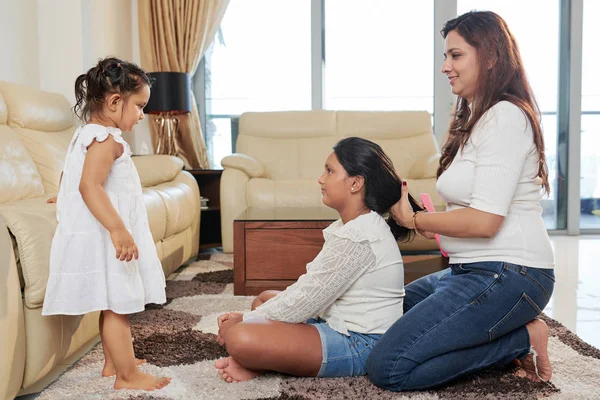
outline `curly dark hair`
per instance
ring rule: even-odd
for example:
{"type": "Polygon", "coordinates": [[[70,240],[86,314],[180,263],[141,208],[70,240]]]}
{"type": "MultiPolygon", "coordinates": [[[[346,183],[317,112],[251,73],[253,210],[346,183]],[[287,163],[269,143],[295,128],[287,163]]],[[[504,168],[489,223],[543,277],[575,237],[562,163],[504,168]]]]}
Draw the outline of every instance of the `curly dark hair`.
{"type": "Polygon", "coordinates": [[[88,70],[87,73],[78,76],[75,83],[75,96],[76,102],[73,108],[73,112],[85,123],[89,119],[90,114],[101,110],[107,95],[118,93],[124,96],[138,92],[144,85],[151,86],[151,80],[148,76],[145,71],[135,64],[112,57],[100,59],[97,65],[88,70]]]}

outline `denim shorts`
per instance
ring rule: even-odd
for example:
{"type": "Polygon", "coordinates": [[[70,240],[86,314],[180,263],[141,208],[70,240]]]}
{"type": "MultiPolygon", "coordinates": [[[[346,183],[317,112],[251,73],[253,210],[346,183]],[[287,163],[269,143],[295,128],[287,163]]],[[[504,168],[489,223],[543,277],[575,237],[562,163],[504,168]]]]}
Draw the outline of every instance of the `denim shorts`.
{"type": "Polygon", "coordinates": [[[324,320],[311,318],[306,323],[315,326],[319,333],[322,345],[322,364],[317,377],[342,377],[366,375],[366,362],[369,355],[375,345],[383,335],[379,334],[363,334],[349,331],[350,337],[336,331],[329,326],[324,320]]]}

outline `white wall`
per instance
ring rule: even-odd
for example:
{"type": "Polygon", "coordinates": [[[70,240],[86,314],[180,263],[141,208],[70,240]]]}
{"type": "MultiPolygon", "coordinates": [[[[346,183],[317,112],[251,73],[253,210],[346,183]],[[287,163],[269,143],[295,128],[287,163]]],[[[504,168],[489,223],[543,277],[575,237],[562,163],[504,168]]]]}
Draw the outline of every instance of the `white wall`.
{"type": "Polygon", "coordinates": [[[37,20],[37,0],[0,0],[0,60],[0,80],[39,87],[39,64],[37,20]]]}
{"type": "MultiPolygon", "coordinates": [[[[137,6],[137,0],[0,0],[0,80],[16,83],[27,84],[42,90],[64,94],[70,103],[74,103],[74,83],[77,76],[85,72],[97,63],[98,59],[108,56],[113,56],[140,64],[137,6]]],[[[143,123],[138,126],[135,134],[127,133],[123,136],[130,144],[135,155],[153,153],[147,124],[143,123]]]]}
{"type": "MultiPolygon", "coordinates": [[[[67,97],[70,103],[74,103],[74,92],[73,87],[76,77],[83,72],[83,61],[82,10],[82,3],[78,0],[66,0],[52,1],[38,0],[37,7],[38,14],[37,23],[38,28],[40,89],[46,91],[60,93],[67,97]]],[[[28,23],[33,26],[36,20],[29,20],[28,23]]]]}

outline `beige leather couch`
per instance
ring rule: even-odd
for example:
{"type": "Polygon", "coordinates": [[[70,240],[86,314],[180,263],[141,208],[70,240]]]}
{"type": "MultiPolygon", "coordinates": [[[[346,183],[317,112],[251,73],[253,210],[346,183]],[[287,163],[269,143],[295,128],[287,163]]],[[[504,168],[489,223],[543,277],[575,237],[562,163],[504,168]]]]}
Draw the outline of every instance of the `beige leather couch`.
{"type": "MultiPolygon", "coordinates": [[[[240,117],[236,153],[223,159],[221,163],[224,168],[221,180],[221,220],[223,252],[233,252],[233,220],[248,207],[311,207],[322,206],[321,195],[317,181],[324,167],[324,163],[336,142],[345,137],[356,136],[367,138],[381,145],[391,159],[400,177],[408,181],[411,193],[417,196],[422,192],[429,193],[437,209],[444,209],[444,203],[435,191],[436,173],[439,160],[438,148],[431,127],[431,115],[425,111],[396,111],[392,112],[350,111],[291,111],[287,112],[255,112],[245,113],[240,117]]],[[[436,241],[419,238],[411,243],[401,245],[402,250],[437,250],[436,241]]]]}
{"type": "MultiPolygon", "coordinates": [[[[48,263],[51,240],[56,227],[55,205],[46,203],[47,199],[56,194],[67,148],[76,126],[67,100],[61,95],[43,92],[24,86],[0,82],[0,217],[4,220],[0,224],[0,353],[0,399],[13,398],[18,392],[22,394],[39,390],[81,349],[98,340],[98,312],[84,316],[60,316],[42,317],[41,313],[48,273],[48,263]]],[[[183,163],[178,158],[167,156],[142,156],[134,158],[141,178],[151,229],[164,270],[167,275],[185,262],[197,255],[199,242],[200,204],[198,187],[194,178],[182,169],[183,163]]]]}

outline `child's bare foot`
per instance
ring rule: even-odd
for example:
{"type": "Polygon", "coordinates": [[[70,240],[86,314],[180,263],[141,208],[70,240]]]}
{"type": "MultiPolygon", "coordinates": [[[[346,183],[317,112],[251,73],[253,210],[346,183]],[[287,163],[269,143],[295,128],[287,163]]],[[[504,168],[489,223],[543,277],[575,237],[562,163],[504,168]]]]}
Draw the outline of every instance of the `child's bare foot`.
{"type": "Polygon", "coordinates": [[[550,380],[552,376],[552,367],[549,359],[548,350],[548,326],[543,320],[535,319],[526,325],[530,338],[531,348],[538,354],[534,360],[534,354],[528,354],[521,362],[521,370],[517,372],[517,376],[525,377],[536,382],[542,381],[546,382],[550,380]],[[536,371],[537,364],[537,373],[536,371]]]}
{"type": "Polygon", "coordinates": [[[221,358],[215,362],[215,366],[218,370],[218,372],[225,381],[229,383],[240,382],[250,380],[262,374],[260,372],[248,369],[244,367],[231,357],[226,358],[221,358]]]}
{"type": "Polygon", "coordinates": [[[149,390],[147,391],[161,389],[169,384],[172,378],[168,377],[156,377],[136,370],[136,372],[126,377],[117,376],[114,385],[114,389],[128,389],[149,390]]]}
{"type": "MultiPolygon", "coordinates": [[[[102,376],[104,377],[108,377],[115,376],[116,374],[116,370],[113,363],[112,362],[107,364],[106,361],[104,367],[102,371],[102,376]]],[[[135,362],[137,367],[138,366],[148,361],[144,359],[137,359],[136,357],[135,362]]]]}

